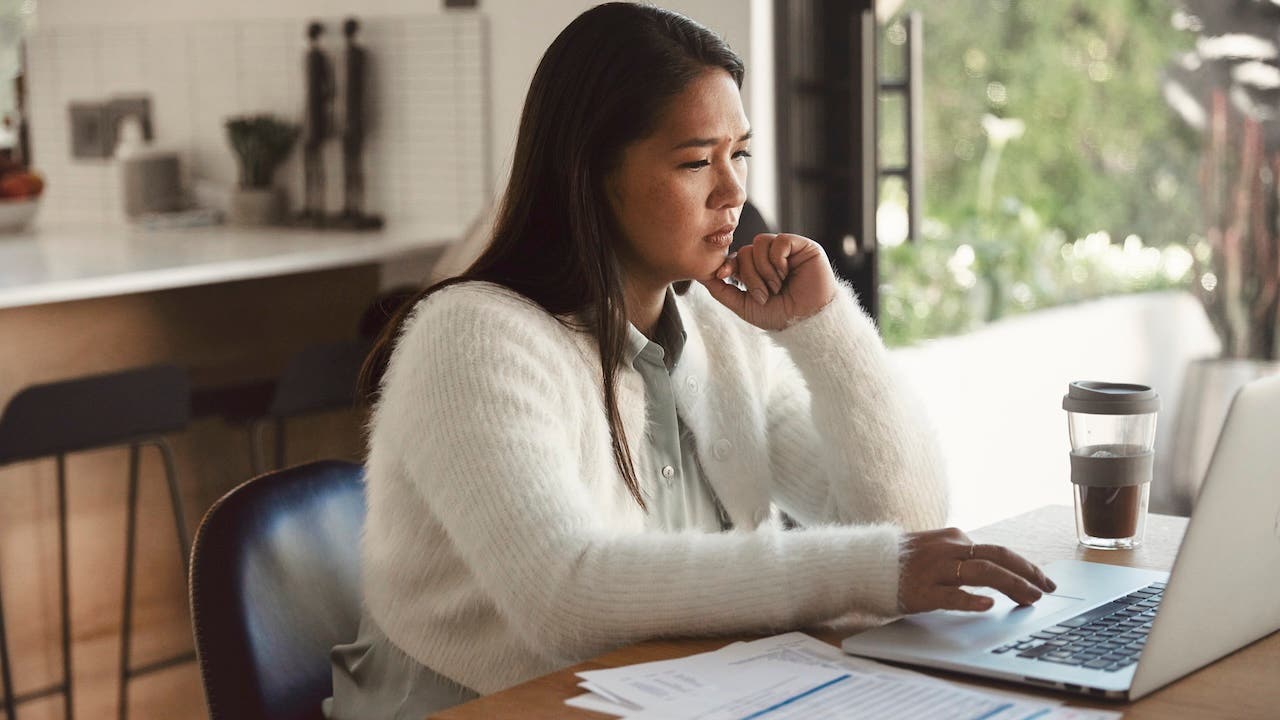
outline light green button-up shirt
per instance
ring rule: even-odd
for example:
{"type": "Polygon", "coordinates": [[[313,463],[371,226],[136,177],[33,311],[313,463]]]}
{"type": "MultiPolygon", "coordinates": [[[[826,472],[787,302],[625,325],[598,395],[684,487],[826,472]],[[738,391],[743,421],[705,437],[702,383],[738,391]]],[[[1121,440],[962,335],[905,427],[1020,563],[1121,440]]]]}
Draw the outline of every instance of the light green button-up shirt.
{"type": "Polygon", "coordinates": [[[672,291],[668,290],[667,297],[652,340],[643,335],[634,325],[628,324],[627,347],[629,361],[644,381],[648,423],[645,447],[651,471],[657,474],[650,486],[655,489],[646,500],[649,508],[648,527],[660,530],[718,532],[729,528],[730,524],[704,477],[695,452],[695,439],[677,413],[671,372],[676,366],[683,351],[686,335],[672,291]]]}

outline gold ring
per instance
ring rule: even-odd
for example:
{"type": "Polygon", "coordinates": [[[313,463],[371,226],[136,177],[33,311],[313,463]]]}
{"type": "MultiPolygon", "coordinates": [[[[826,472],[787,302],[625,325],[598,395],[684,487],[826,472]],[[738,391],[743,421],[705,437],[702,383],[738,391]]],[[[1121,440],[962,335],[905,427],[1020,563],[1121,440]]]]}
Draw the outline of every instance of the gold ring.
{"type": "Polygon", "coordinates": [[[955,574],[957,583],[962,583],[961,576],[961,571],[963,564],[963,560],[957,562],[957,566],[955,574]]]}

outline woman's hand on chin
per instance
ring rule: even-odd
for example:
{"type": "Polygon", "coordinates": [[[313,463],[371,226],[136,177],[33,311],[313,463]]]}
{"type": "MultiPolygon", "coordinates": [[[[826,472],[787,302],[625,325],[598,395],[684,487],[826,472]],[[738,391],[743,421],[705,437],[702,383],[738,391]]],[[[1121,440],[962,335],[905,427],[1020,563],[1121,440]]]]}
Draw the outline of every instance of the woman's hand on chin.
{"type": "Polygon", "coordinates": [[[837,285],[833,272],[821,247],[814,241],[798,235],[786,233],[756,235],[752,244],[729,256],[710,278],[699,280],[715,299],[730,309],[745,321],[765,330],[779,330],[818,312],[834,299],[837,285]],[[724,281],[731,278],[742,283],[744,291],[724,281]]]}

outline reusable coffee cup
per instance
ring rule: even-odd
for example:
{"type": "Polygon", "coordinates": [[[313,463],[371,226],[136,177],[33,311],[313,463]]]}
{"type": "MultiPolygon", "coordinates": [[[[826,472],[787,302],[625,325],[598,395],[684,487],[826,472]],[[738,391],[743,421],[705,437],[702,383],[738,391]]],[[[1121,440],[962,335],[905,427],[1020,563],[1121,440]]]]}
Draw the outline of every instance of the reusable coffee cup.
{"type": "Polygon", "coordinates": [[[1140,545],[1143,539],[1153,468],[1156,423],[1160,402],[1157,393],[1150,387],[1134,384],[1079,381],[1070,383],[1062,405],[1067,412],[1071,448],[1070,462],[1078,540],[1084,546],[1107,549],[1131,549],[1140,545]]]}

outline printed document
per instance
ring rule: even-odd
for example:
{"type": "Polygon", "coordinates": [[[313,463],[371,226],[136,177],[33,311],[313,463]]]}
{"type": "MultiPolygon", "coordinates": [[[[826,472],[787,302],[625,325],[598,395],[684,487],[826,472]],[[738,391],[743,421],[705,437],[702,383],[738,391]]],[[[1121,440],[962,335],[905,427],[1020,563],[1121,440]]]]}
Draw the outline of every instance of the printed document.
{"type": "Polygon", "coordinates": [[[589,692],[565,702],[572,706],[618,716],[630,720],[814,720],[856,718],[971,720],[1107,720],[1120,717],[1120,713],[1061,707],[1060,703],[1011,692],[970,689],[919,673],[849,656],[831,645],[799,632],[748,642],[733,643],[713,652],[675,659],[579,673],[580,685],[589,692]]]}

